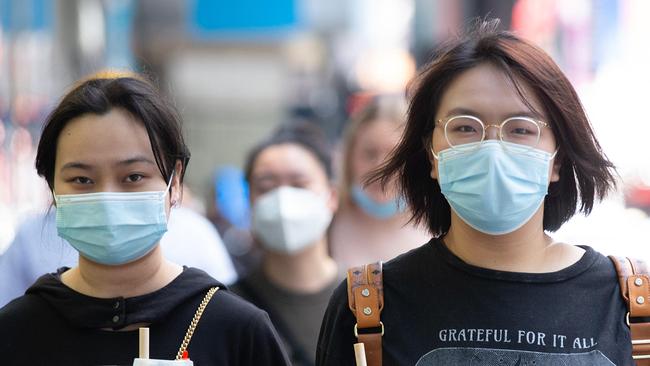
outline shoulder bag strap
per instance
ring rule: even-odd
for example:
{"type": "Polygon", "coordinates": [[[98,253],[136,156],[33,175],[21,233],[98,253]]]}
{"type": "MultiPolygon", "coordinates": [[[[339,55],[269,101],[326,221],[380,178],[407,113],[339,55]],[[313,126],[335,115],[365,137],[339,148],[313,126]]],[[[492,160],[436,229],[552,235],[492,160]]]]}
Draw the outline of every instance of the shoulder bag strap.
{"type": "Polygon", "coordinates": [[[648,321],[650,316],[650,277],[648,273],[647,267],[644,261],[623,257],[609,256],[615,266],[618,276],[621,294],[627,305],[628,309],[626,316],[626,323],[630,327],[632,340],[633,352],[633,358],[637,366],[650,366],[650,321],[648,321]]]}
{"type": "Polygon", "coordinates": [[[384,333],[384,326],[380,319],[380,315],[384,305],[383,281],[382,272],[382,262],[377,262],[371,264],[350,268],[347,273],[348,295],[348,304],[350,309],[356,317],[357,322],[354,328],[354,333],[360,343],[364,344],[368,366],[382,366],[382,337],[384,333]]]}

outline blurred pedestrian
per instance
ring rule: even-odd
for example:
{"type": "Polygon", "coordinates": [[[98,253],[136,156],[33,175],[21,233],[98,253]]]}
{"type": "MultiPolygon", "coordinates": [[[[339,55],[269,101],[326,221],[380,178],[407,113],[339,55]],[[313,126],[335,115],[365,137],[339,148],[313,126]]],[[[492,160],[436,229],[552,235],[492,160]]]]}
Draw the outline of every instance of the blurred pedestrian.
{"type": "Polygon", "coordinates": [[[250,232],[250,209],[248,184],[241,168],[230,166],[225,166],[218,168],[213,177],[211,190],[206,212],[208,218],[217,229],[233,261],[238,275],[245,276],[252,270],[259,266],[261,255],[259,247],[255,245],[250,232]]]}
{"type": "Polygon", "coordinates": [[[232,289],[268,312],[285,343],[294,365],[313,365],[321,320],[332,292],[341,279],[336,263],[328,254],[327,230],[338,203],[335,189],[332,182],[331,153],[322,132],[313,125],[305,122],[284,126],[268,139],[253,148],[248,157],[245,172],[250,188],[250,198],[252,209],[252,233],[262,252],[262,264],[248,276],[242,279],[232,289]]]}
{"type": "Polygon", "coordinates": [[[340,206],[334,219],[331,230],[331,248],[333,257],[344,268],[381,260],[385,261],[419,246],[428,241],[428,236],[425,230],[410,223],[410,212],[405,201],[400,196],[393,181],[389,182],[383,190],[379,183],[366,184],[365,180],[371,172],[381,166],[400,140],[404,129],[406,114],[405,102],[402,97],[390,95],[379,95],[362,102],[357,111],[353,112],[351,120],[344,133],[342,152],[340,183],[340,206]]]}

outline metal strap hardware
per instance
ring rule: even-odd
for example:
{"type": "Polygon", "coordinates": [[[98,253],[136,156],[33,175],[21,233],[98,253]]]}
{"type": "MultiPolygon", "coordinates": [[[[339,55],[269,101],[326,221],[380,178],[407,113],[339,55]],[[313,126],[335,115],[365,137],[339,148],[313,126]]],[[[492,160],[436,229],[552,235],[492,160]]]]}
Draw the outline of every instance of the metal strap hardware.
{"type": "Polygon", "coordinates": [[[196,311],[196,312],[189,326],[176,356],[176,360],[181,360],[186,350],[203,313],[208,304],[213,296],[217,291],[220,287],[212,287],[206,294],[196,311]]]}
{"type": "MultiPolygon", "coordinates": [[[[355,337],[359,338],[358,328],[358,324],[355,324],[354,329],[354,333],[355,337]]],[[[383,322],[380,321],[381,331],[376,333],[380,333],[382,337],[384,334],[384,326],[383,322]]]]}
{"type": "Polygon", "coordinates": [[[384,325],[380,320],[380,315],[384,305],[382,263],[378,262],[348,269],[347,281],[348,287],[348,304],[350,309],[355,315],[357,322],[354,327],[354,335],[364,346],[368,366],[382,366],[382,337],[384,334],[384,325]],[[381,328],[380,332],[364,332],[373,328],[381,328]],[[364,333],[358,333],[359,329],[363,329],[364,333]]]}

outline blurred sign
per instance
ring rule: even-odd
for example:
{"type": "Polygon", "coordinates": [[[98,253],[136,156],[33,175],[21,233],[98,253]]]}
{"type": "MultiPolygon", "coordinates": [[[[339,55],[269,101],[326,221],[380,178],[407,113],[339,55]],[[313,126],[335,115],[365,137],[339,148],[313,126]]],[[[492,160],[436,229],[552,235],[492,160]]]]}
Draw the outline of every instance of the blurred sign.
{"type": "Polygon", "coordinates": [[[0,22],[3,28],[13,30],[11,31],[38,30],[48,29],[52,26],[53,2],[48,0],[0,0],[0,22]]]}
{"type": "Polygon", "coordinates": [[[202,0],[195,0],[191,6],[189,13],[190,17],[191,33],[198,37],[211,37],[235,34],[244,35],[265,35],[269,32],[290,30],[297,25],[298,20],[296,0],[228,0],[224,1],[202,0]]]}

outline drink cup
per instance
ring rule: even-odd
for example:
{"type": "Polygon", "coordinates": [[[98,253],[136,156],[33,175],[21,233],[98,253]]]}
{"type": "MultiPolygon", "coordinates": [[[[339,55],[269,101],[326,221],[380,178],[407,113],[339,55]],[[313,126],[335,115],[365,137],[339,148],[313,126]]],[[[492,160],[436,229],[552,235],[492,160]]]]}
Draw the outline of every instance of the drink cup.
{"type": "Polygon", "coordinates": [[[132,366],[193,366],[193,362],[189,359],[181,360],[169,360],[149,359],[135,358],[132,366]]]}

